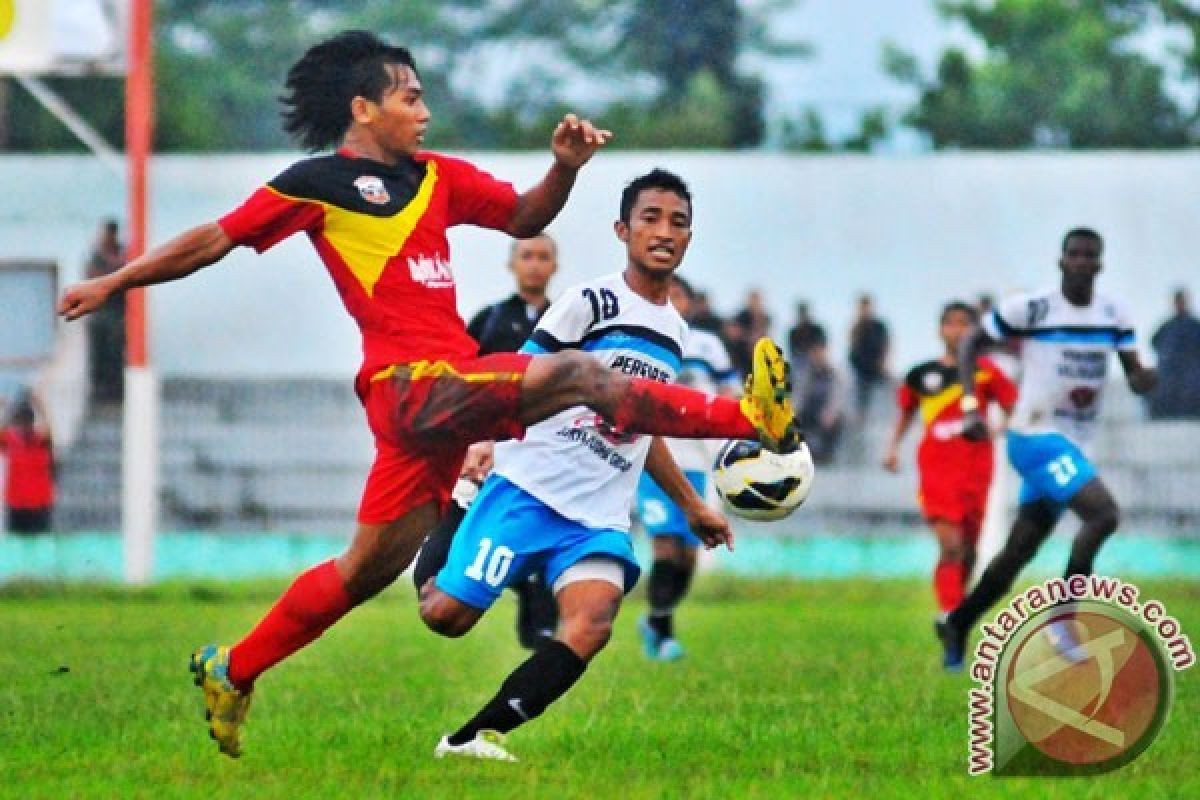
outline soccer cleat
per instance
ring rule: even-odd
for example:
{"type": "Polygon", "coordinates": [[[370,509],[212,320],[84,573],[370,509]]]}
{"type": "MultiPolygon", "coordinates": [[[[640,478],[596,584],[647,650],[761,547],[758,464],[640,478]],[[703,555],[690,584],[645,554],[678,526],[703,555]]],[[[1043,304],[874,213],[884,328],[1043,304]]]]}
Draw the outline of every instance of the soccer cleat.
{"type": "Polygon", "coordinates": [[[210,738],[217,742],[220,752],[234,758],[241,757],[240,729],[245,720],[252,698],[252,692],[237,689],[228,679],[229,647],[208,645],[194,651],[191,657],[189,668],[193,675],[193,683],[204,691],[210,738]]]}
{"type": "Polygon", "coordinates": [[[1057,652],[1065,661],[1074,664],[1087,660],[1088,656],[1075,631],[1074,625],[1081,624],[1072,619],[1061,619],[1053,622],[1044,629],[1044,635],[1057,652]]]}
{"type": "Polygon", "coordinates": [[[790,368],[779,349],[768,337],[758,339],[754,349],[752,370],[746,381],[744,394],[740,402],[742,412],[758,432],[761,443],[768,450],[778,453],[787,453],[796,450],[803,441],[796,423],[791,397],[790,368]]]}
{"type": "Polygon", "coordinates": [[[448,756],[455,756],[511,762],[515,762],[519,760],[502,746],[504,735],[496,731],[485,730],[477,733],[475,738],[461,745],[455,745],[450,743],[448,735],[443,736],[436,747],[434,753],[434,757],[439,759],[448,756]]]}
{"type": "Polygon", "coordinates": [[[959,672],[963,670],[964,665],[967,634],[960,630],[950,622],[946,614],[941,614],[935,621],[934,627],[935,633],[942,644],[943,652],[943,668],[949,672],[959,672]]]}
{"type": "Polygon", "coordinates": [[[678,661],[684,657],[685,653],[684,649],[677,639],[668,637],[662,640],[658,650],[657,657],[659,661],[668,662],[678,661]]]}
{"type": "Polygon", "coordinates": [[[663,639],[654,628],[650,625],[648,616],[643,615],[638,622],[638,631],[641,637],[643,645],[643,649],[646,657],[652,660],[658,660],[659,656],[660,648],[663,639]]]}

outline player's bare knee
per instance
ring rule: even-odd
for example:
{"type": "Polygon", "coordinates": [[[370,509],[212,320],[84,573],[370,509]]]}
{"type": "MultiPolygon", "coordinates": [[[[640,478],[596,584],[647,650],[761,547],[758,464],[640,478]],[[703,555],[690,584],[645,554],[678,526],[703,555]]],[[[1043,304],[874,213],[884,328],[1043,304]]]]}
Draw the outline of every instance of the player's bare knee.
{"type": "Polygon", "coordinates": [[[613,625],[611,617],[606,614],[579,614],[562,622],[561,636],[571,649],[584,660],[589,659],[605,647],[611,638],[613,625]]]}
{"type": "Polygon", "coordinates": [[[424,593],[420,603],[420,617],[429,629],[438,634],[450,638],[457,638],[466,634],[473,626],[476,617],[461,603],[437,589],[424,593]]]}
{"type": "Polygon", "coordinates": [[[965,559],[966,553],[964,545],[960,542],[940,542],[940,556],[941,560],[951,562],[961,562],[965,559]]]}

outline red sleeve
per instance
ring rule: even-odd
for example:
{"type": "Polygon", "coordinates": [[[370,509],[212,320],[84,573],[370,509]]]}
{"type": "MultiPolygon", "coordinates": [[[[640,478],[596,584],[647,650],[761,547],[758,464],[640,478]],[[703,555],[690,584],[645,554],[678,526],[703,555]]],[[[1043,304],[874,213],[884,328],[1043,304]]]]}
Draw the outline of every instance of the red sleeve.
{"type": "Polygon", "coordinates": [[[511,220],[517,203],[518,195],[511,183],[501,181],[463,160],[438,156],[437,163],[443,178],[449,182],[448,225],[470,224],[497,230],[505,230],[511,220]]]}
{"type": "Polygon", "coordinates": [[[906,383],[901,383],[897,390],[896,397],[897,404],[901,411],[908,413],[916,410],[919,405],[919,401],[916,395],[906,383]]]}
{"type": "Polygon", "coordinates": [[[319,203],[292,198],[279,193],[266,185],[257,190],[239,207],[218,220],[218,224],[235,244],[250,246],[260,253],[298,231],[313,229],[321,224],[324,218],[324,209],[319,203]]]}
{"type": "Polygon", "coordinates": [[[1017,396],[1017,388],[1013,381],[994,363],[987,359],[981,359],[980,366],[987,376],[985,387],[986,392],[985,398],[1000,405],[1006,412],[1011,412],[1015,404],[1017,396]]]}

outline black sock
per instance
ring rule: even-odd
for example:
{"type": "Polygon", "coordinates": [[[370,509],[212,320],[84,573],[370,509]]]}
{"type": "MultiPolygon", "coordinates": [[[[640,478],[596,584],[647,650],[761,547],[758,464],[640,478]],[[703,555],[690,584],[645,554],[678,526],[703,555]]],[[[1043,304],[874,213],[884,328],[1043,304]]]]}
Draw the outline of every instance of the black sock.
{"type": "Polygon", "coordinates": [[[587,663],[573,652],[567,645],[558,640],[551,640],[519,666],[506,678],[499,691],[469,722],[449,737],[449,743],[460,746],[473,739],[481,730],[493,730],[505,733],[538,716],[573,685],[585,671],[587,663]]]}
{"type": "Polygon", "coordinates": [[[647,585],[647,599],[650,608],[647,619],[649,625],[660,638],[668,638],[673,636],[673,617],[677,580],[676,575],[677,567],[673,561],[665,559],[656,559],[652,565],[647,585]]]}
{"type": "Polygon", "coordinates": [[[1021,506],[1005,545],[993,558],[983,572],[977,584],[958,607],[947,616],[947,621],[960,631],[970,631],[985,613],[1009,591],[1021,570],[1033,559],[1041,545],[1053,529],[1057,516],[1057,510],[1039,502],[1021,506]]]}
{"type": "Polygon", "coordinates": [[[534,575],[512,587],[517,597],[517,633],[520,644],[527,649],[536,650],[553,638],[558,622],[558,613],[557,602],[552,592],[539,575],[534,575]]]}
{"type": "Polygon", "coordinates": [[[650,608],[647,619],[650,626],[661,638],[674,638],[673,616],[674,610],[687,592],[692,576],[692,571],[669,559],[660,559],[653,562],[648,583],[647,595],[650,608]]]}
{"type": "Polygon", "coordinates": [[[437,574],[446,563],[453,538],[466,513],[465,509],[452,499],[445,514],[438,524],[428,536],[419,553],[412,575],[414,584],[418,594],[429,579],[437,574]]]}

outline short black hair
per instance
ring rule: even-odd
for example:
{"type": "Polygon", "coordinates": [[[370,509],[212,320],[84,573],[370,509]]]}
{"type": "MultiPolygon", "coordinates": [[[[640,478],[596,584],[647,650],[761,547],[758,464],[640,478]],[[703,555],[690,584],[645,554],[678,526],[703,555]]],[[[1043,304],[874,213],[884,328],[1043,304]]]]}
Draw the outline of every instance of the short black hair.
{"type": "Polygon", "coordinates": [[[288,93],[279,99],[283,106],[284,129],[310,151],[318,151],[337,145],[352,124],[351,102],[357,95],[379,103],[385,91],[395,84],[385,68],[389,65],[406,66],[417,72],[414,59],[406,48],[390,45],[371,32],[354,30],[342,32],[309,48],[289,70],[285,83],[288,93]]]}
{"type": "Polygon", "coordinates": [[[960,300],[954,300],[944,305],[940,316],[939,323],[943,325],[952,313],[961,312],[967,315],[973,324],[978,321],[978,312],[976,308],[965,302],[960,300]]]}
{"type": "Polygon", "coordinates": [[[1076,227],[1068,231],[1064,236],[1062,242],[1062,252],[1066,252],[1070,239],[1075,237],[1091,239],[1097,242],[1103,251],[1104,240],[1102,236],[1093,229],[1086,227],[1076,227]]]}
{"type": "Polygon", "coordinates": [[[672,192],[676,194],[687,202],[689,217],[692,218],[692,197],[687,185],[678,175],[660,168],[655,168],[650,172],[636,178],[625,187],[621,196],[619,215],[619,220],[627,224],[630,222],[632,210],[641,192],[650,189],[659,189],[672,192]]]}

